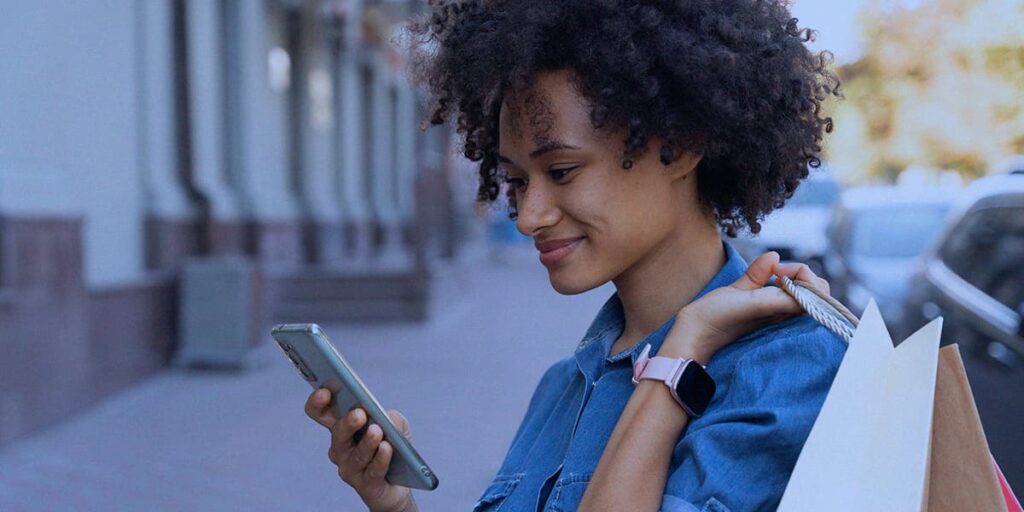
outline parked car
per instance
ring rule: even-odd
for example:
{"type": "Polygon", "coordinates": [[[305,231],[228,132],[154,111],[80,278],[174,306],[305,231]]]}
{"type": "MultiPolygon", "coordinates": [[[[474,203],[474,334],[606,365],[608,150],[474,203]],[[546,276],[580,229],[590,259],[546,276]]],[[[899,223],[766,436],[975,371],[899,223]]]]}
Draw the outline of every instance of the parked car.
{"type": "Polygon", "coordinates": [[[944,319],[942,333],[943,343],[958,343],[990,449],[1010,482],[1024,482],[1024,446],[1021,442],[1021,434],[1024,430],[1024,356],[1024,306],[1024,174],[997,174],[972,183],[952,209],[947,226],[923,259],[913,279],[910,294],[904,308],[905,325],[895,338],[903,339],[932,319],[941,315],[944,319]]]}
{"type": "Polygon", "coordinates": [[[784,207],[768,215],[761,223],[761,230],[756,236],[744,231],[733,243],[739,252],[749,261],[765,251],[777,251],[783,261],[799,261],[809,264],[815,272],[820,274],[822,269],[822,261],[827,245],[825,230],[830,220],[834,203],[838,198],[841,190],[839,184],[825,168],[811,169],[810,175],[800,185],[784,207]]]}
{"type": "Polygon", "coordinates": [[[1024,174],[1024,155],[1012,155],[995,164],[993,171],[993,174],[1024,174]]]}
{"type": "Polygon", "coordinates": [[[902,324],[902,310],[909,288],[916,261],[929,247],[943,226],[954,197],[954,190],[939,188],[905,187],[888,186],[850,189],[843,192],[837,204],[827,231],[829,243],[824,259],[824,275],[830,282],[832,294],[859,315],[873,296],[887,324],[892,325],[902,324]]]}
{"type": "Polygon", "coordinates": [[[905,335],[941,314],[944,318],[943,339],[947,342],[958,342],[977,352],[986,352],[993,355],[1007,349],[1019,355],[1024,355],[1024,230],[1024,174],[1003,174],[981,179],[972,184],[954,206],[946,228],[920,264],[912,280],[912,290],[904,306],[905,335]]]}

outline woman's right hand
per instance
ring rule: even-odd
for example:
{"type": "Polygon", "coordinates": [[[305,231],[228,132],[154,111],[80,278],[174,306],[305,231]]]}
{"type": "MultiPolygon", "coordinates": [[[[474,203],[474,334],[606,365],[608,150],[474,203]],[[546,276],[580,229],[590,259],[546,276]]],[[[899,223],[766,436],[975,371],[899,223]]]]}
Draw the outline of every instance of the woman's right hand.
{"type": "MultiPolygon", "coordinates": [[[[391,484],[385,478],[393,453],[393,446],[383,438],[383,431],[379,425],[371,424],[357,442],[353,436],[368,422],[365,410],[359,407],[352,409],[344,418],[338,419],[330,406],[332,392],[323,387],[310,394],[305,405],[305,414],[331,432],[331,443],[327,457],[337,466],[340,478],[354,489],[372,512],[409,512],[417,510],[411,491],[408,487],[391,484]]],[[[407,420],[395,409],[386,412],[393,423],[407,439],[411,437],[407,420]]]]}

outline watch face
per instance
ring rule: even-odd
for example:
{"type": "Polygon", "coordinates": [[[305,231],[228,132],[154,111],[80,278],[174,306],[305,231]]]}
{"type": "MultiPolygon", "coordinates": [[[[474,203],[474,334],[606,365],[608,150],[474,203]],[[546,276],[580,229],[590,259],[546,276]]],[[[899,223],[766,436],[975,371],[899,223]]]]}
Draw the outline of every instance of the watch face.
{"type": "Polygon", "coordinates": [[[692,416],[703,415],[715,393],[716,386],[714,381],[701,365],[691,360],[686,365],[675,387],[676,394],[687,407],[692,416]]]}

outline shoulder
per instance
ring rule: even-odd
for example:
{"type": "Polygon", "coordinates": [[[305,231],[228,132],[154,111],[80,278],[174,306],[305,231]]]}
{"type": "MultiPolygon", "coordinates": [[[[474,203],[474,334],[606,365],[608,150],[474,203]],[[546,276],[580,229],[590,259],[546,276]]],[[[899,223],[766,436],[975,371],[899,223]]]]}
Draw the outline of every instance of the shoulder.
{"type": "Polygon", "coordinates": [[[809,316],[803,315],[757,330],[728,346],[709,364],[709,370],[716,379],[726,379],[732,382],[737,390],[747,388],[760,390],[764,393],[777,388],[784,393],[790,393],[801,388],[816,395],[827,391],[838,369],[846,350],[846,342],[809,316]]]}
{"type": "Polygon", "coordinates": [[[844,340],[808,315],[804,314],[760,329],[745,336],[723,350],[721,355],[738,363],[753,361],[783,363],[789,360],[797,361],[811,358],[824,364],[837,366],[845,353],[847,344],[844,340]]]}
{"type": "Polygon", "coordinates": [[[565,386],[577,373],[577,364],[574,356],[570,355],[559,360],[547,368],[539,381],[534,394],[536,395],[557,390],[563,390],[565,386]]]}
{"type": "Polygon", "coordinates": [[[839,336],[821,324],[809,315],[804,314],[763,329],[761,334],[765,339],[759,348],[762,352],[781,351],[786,351],[799,353],[808,352],[827,357],[829,361],[840,360],[845,353],[847,343],[839,336]]]}
{"type": "Polygon", "coordinates": [[[845,346],[845,341],[809,315],[802,314],[765,327],[752,334],[766,339],[769,343],[790,341],[794,339],[813,340],[818,343],[840,347],[845,346]]]}

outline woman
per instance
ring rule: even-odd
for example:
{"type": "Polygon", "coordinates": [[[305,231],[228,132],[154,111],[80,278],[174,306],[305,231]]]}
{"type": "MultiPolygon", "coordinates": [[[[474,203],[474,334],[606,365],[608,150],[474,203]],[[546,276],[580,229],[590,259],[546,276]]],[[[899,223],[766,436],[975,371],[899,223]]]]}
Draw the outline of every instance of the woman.
{"type": "MultiPolygon", "coordinates": [[[[839,87],[825,57],[805,48],[810,33],[799,29],[781,0],[480,0],[432,4],[432,14],[413,25],[417,75],[434,96],[433,123],[454,117],[465,140],[465,156],[480,163],[479,200],[495,201],[505,181],[517,229],[534,240],[554,288],[562,294],[578,294],[611,281],[617,290],[600,311],[574,354],[554,364],[541,379],[499,472],[474,510],[748,511],[775,508],[844,352],[843,342],[800,312],[798,305],[770,282],[773,274],[812,280],[827,292],[827,285],[802,265],[780,265],[777,253],[766,253],[748,265],[720,235],[720,227],[731,237],[745,225],[758,232],[760,218],[783,204],[817,161],[823,132],[831,131],[831,120],[819,114],[822,101],[839,87]],[[679,359],[699,361],[718,388],[711,396],[695,385],[672,388],[644,373],[643,363],[656,354],[668,363],[679,359]]],[[[326,409],[331,393],[321,389],[309,396],[305,413],[332,431],[330,459],[373,511],[416,510],[410,491],[382,479],[393,451],[375,425],[355,444],[351,436],[366,420],[358,408],[339,421],[326,409]]],[[[408,433],[404,417],[392,410],[394,421],[408,433]]]]}

